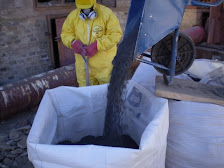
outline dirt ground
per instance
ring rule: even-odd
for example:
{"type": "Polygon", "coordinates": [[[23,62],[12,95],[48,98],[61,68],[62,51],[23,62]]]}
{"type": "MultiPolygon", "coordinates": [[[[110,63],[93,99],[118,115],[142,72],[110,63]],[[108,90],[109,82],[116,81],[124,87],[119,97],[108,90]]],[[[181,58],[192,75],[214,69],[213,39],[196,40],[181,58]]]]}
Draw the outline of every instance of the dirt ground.
{"type": "Polygon", "coordinates": [[[38,108],[35,108],[16,115],[4,121],[0,121],[0,167],[3,168],[33,168],[32,164],[28,159],[26,140],[33,122],[37,109],[38,108]]]}

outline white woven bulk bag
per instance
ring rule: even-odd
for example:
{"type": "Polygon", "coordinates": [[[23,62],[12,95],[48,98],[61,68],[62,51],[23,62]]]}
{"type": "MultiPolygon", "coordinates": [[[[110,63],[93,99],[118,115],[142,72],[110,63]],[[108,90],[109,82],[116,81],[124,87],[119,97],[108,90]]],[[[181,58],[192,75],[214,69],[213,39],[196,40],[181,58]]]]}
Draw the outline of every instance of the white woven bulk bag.
{"type": "Polygon", "coordinates": [[[29,159],[36,168],[164,168],[167,142],[168,124],[168,100],[156,97],[153,93],[131,80],[127,86],[126,105],[127,110],[125,112],[122,126],[125,133],[129,134],[135,142],[139,145],[139,149],[135,149],[89,145],[55,145],[59,142],[65,140],[78,141],[83,137],[88,135],[101,136],[103,132],[106,103],[107,85],[103,85],[77,88],[71,87],[61,87],[46,91],[38,110],[32,127],[27,140],[28,146],[28,153],[29,159]]]}
{"type": "MultiPolygon", "coordinates": [[[[185,101],[179,101],[169,100],[169,127],[167,147],[166,164],[166,168],[224,168],[224,107],[219,105],[185,101]]],[[[210,83],[221,84],[223,80],[224,75],[216,72],[223,72],[221,67],[223,63],[206,60],[196,60],[190,70],[192,76],[198,76],[203,79],[200,81],[210,81],[206,83],[210,83]]],[[[160,74],[151,66],[141,63],[133,77],[133,79],[153,92],[155,92],[155,77],[160,74]]],[[[181,78],[186,80],[190,80],[188,76],[184,74],[177,76],[177,78],[181,78]]]]}
{"type": "MultiPolygon", "coordinates": [[[[211,104],[207,103],[202,103],[183,101],[175,101],[169,100],[170,118],[170,125],[168,137],[168,142],[166,164],[166,168],[224,168],[224,107],[220,105],[211,104]]],[[[201,79],[200,83],[207,83],[216,85],[223,86],[224,77],[223,70],[223,63],[216,61],[201,59],[195,61],[193,65],[189,70],[192,76],[197,76],[201,79]]]]}
{"type": "Polygon", "coordinates": [[[201,103],[182,101],[169,101],[170,117],[170,124],[168,136],[168,141],[166,163],[166,168],[224,168],[224,107],[222,106],[211,104],[201,103]]]}

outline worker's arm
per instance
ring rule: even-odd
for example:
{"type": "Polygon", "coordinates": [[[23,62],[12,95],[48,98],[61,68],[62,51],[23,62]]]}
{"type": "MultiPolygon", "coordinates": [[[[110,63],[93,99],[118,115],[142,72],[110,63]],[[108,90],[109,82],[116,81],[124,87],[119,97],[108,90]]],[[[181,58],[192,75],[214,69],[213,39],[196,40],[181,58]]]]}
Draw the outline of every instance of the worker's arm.
{"type": "Polygon", "coordinates": [[[111,49],[114,45],[117,45],[120,41],[121,38],[123,34],[121,29],[119,21],[112,11],[107,21],[106,28],[105,28],[106,30],[105,35],[104,35],[100,38],[97,39],[97,47],[98,51],[103,51],[111,49]]]}
{"type": "Polygon", "coordinates": [[[73,41],[76,40],[75,32],[74,23],[74,16],[73,12],[70,14],[69,14],[64,23],[62,29],[61,38],[64,45],[71,49],[73,47],[71,46],[73,41]]]}

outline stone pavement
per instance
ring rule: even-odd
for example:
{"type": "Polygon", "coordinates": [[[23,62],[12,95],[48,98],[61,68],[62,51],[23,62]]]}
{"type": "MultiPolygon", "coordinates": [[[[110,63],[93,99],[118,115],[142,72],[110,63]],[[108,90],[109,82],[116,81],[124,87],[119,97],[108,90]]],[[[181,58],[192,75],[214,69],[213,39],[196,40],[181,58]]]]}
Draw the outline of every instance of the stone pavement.
{"type": "Polygon", "coordinates": [[[37,108],[36,108],[20,114],[18,114],[7,120],[0,122],[0,168],[34,168],[32,164],[28,159],[27,148],[26,140],[33,122],[34,117],[37,110],[37,108]]]}

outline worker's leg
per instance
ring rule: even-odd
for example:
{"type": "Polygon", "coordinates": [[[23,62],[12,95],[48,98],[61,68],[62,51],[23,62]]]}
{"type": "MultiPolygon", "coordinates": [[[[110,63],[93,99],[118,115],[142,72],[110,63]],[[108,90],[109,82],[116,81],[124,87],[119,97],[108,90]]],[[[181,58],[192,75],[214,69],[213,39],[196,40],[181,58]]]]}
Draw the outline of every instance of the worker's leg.
{"type": "MultiPolygon", "coordinates": [[[[80,55],[76,54],[75,57],[76,61],[75,64],[76,70],[77,82],[78,82],[80,87],[85,86],[86,86],[86,79],[85,64],[83,59],[80,55]]],[[[89,81],[90,85],[97,85],[99,84],[97,80],[94,76],[91,70],[91,67],[89,67],[89,81]]]]}
{"type": "MultiPolygon", "coordinates": [[[[83,60],[78,60],[80,61],[76,61],[75,66],[76,64],[76,72],[77,80],[79,84],[79,87],[86,86],[86,78],[85,65],[83,60]]],[[[89,72],[89,81],[90,85],[98,85],[99,83],[98,81],[94,76],[91,71],[90,69],[89,72]]]]}
{"type": "Polygon", "coordinates": [[[77,81],[79,85],[79,87],[86,86],[85,70],[84,68],[83,70],[83,67],[77,63],[76,64],[76,73],[77,81]]]}
{"type": "MultiPolygon", "coordinates": [[[[81,72],[80,69],[78,69],[76,70],[77,80],[79,84],[79,87],[86,86],[86,77],[85,70],[81,72]]],[[[90,73],[89,74],[89,81],[90,85],[99,85],[99,83],[97,79],[90,73]]]]}
{"type": "Polygon", "coordinates": [[[112,67],[113,69],[112,60],[113,60],[115,55],[116,55],[116,46],[114,46],[111,50],[99,52],[95,55],[89,59],[89,64],[92,71],[92,74],[94,74],[94,77],[98,80],[99,84],[102,84],[109,83],[111,75],[112,67]]]}
{"type": "Polygon", "coordinates": [[[89,70],[89,81],[91,86],[94,85],[99,85],[99,83],[97,79],[95,77],[91,72],[91,70],[89,70]]]}
{"type": "Polygon", "coordinates": [[[105,84],[110,82],[111,75],[112,69],[112,67],[111,67],[109,68],[108,68],[96,73],[96,79],[98,80],[99,84],[105,84]]]}

